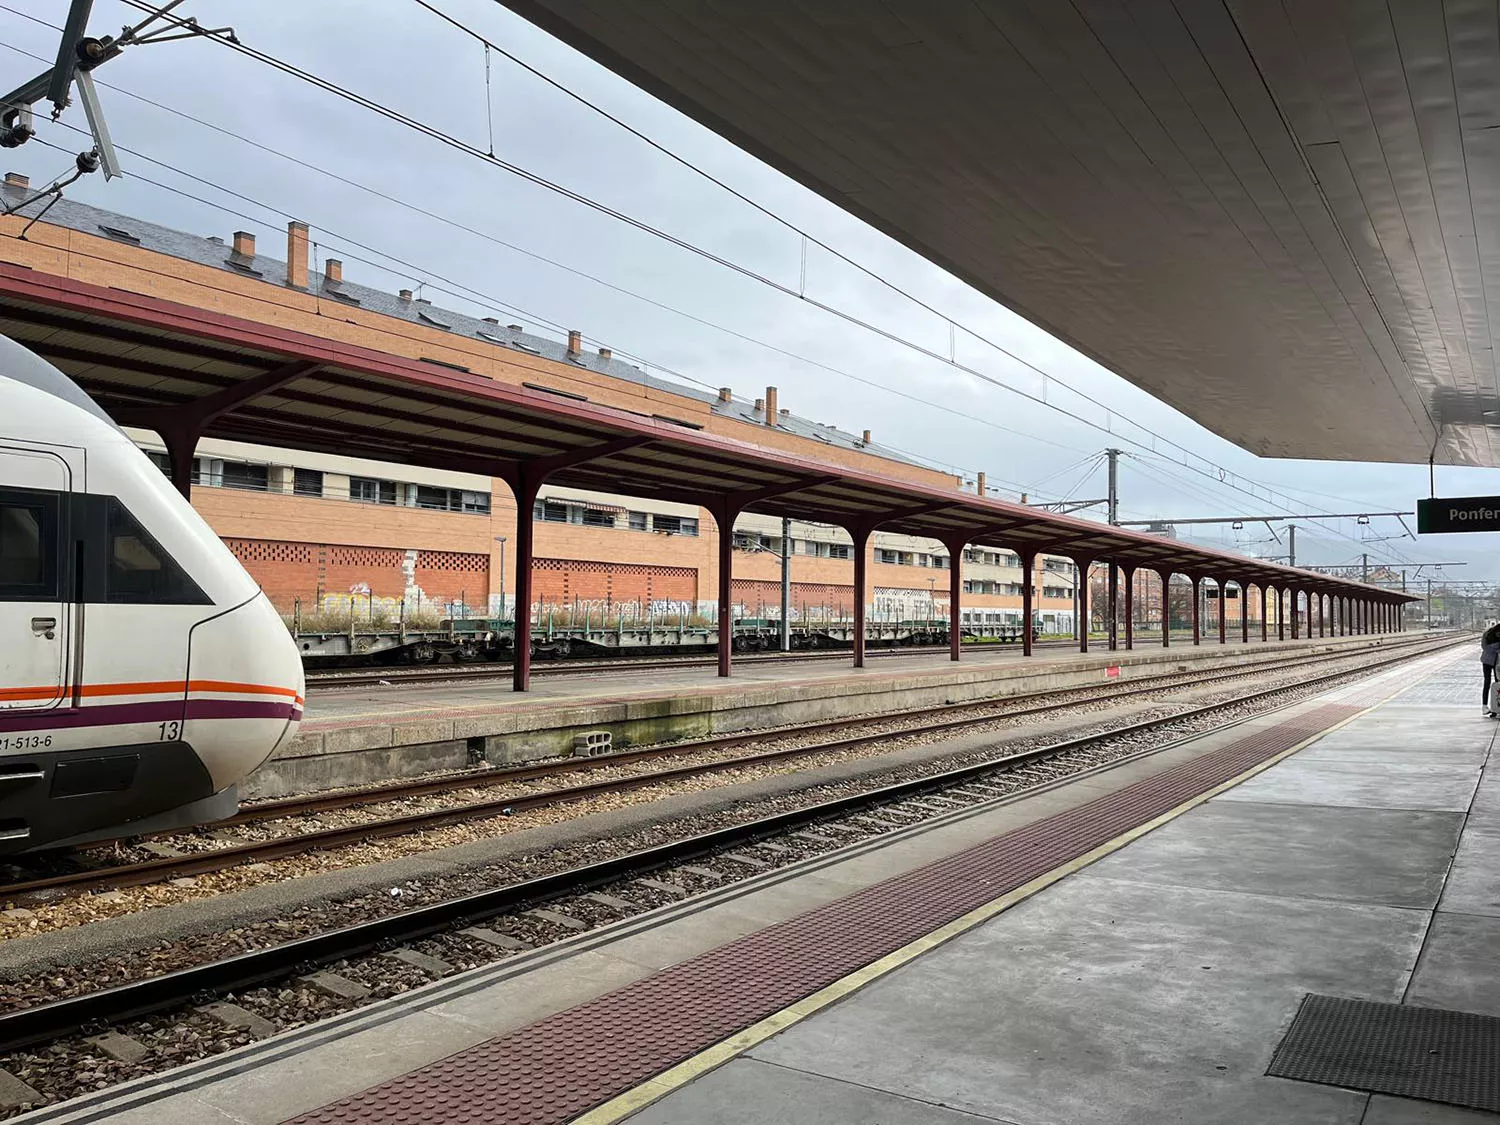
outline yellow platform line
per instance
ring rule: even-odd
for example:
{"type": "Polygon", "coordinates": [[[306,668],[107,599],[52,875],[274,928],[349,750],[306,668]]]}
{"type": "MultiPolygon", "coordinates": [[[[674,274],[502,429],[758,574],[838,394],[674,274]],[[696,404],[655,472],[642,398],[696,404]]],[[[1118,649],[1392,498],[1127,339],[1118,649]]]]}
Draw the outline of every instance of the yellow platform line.
{"type": "Polygon", "coordinates": [[[573,1119],[572,1125],[611,1125],[622,1120],[898,968],[988,920],[1068,876],[1092,864],[1220,794],[1239,785],[1330,734],[1380,708],[1415,685],[1407,682],[1382,699],[1233,777],[995,899],[988,902],[687,1059],[656,1076],[573,1119]]]}

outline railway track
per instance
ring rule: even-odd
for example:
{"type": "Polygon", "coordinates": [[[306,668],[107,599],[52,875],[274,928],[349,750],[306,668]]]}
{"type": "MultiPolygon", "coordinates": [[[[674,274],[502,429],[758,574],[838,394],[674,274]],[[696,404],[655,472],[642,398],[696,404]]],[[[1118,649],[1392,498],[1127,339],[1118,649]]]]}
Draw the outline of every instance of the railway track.
{"type": "MultiPolygon", "coordinates": [[[[581,758],[559,759],[504,769],[263,802],[215,825],[219,828],[430,795],[520,784],[646,762],[714,754],[777,739],[837,732],[840,738],[777,748],[590,782],[494,798],[349,825],[319,829],[181,855],[51,875],[29,881],[0,884],[0,893],[8,897],[55,891],[81,892],[125,887],[216,872],[247,863],[260,862],[547,807],[759,765],[838,753],[892,740],[957,732],[978,722],[1054,713],[1084,702],[1106,703],[1328,662],[1324,653],[1206,674],[1155,676],[1112,690],[1065,688],[995,699],[940,705],[860,719],[839,719],[787,728],[766,729],[581,758]],[[915,720],[919,725],[891,729],[889,724],[915,720]],[[883,728],[850,735],[850,729],[883,728]]],[[[1437,646],[1424,638],[1401,646],[1399,658],[1437,646]]]]}
{"type": "Polygon", "coordinates": [[[624,854],[360,922],[248,952],[0,1014],[0,1052],[10,1052],[149,1015],[202,1004],[231,993],[243,998],[245,991],[326,965],[399,948],[403,944],[457,931],[522,910],[696,861],[735,857],[730,850],[777,840],[822,841],[827,850],[960,809],[1028,793],[1096,769],[1110,768],[1294,704],[1313,690],[1469,641],[1465,638],[1401,651],[1365,665],[1221,700],[1188,710],[835,797],[699,833],[624,854]],[[1115,757],[1017,787],[1003,785],[1004,778],[1055,758],[1108,744],[1124,747],[1115,757]],[[1277,695],[1294,695],[1287,703],[1249,710],[1277,695]],[[1141,736],[1177,733],[1174,737],[1142,747],[1141,736]]]}
{"type": "MultiPolygon", "coordinates": [[[[477,682],[510,675],[513,666],[508,660],[478,664],[380,668],[343,671],[308,671],[307,684],[309,689],[379,686],[416,683],[477,682]]],[[[560,661],[535,660],[532,665],[532,675],[561,676],[602,672],[623,672],[674,669],[708,668],[716,666],[716,657],[711,653],[705,656],[653,657],[621,656],[609,659],[571,659],[560,661]]],[[[735,665],[814,663],[850,658],[850,649],[783,652],[734,655],[735,665]]],[[[867,650],[866,657],[913,656],[947,651],[944,645],[873,649],[867,650]]],[[[986,643],[963,645],[962,651],[973,652],[1021,647],[1017,645],[986,643]]],[[[1034,648],[1072,647],[1072,642],[1035,642],[1034,648]]]]}
{"type": "MultiPolygon", "coordinates": [[[[481,664],[308,671],[305,682],[309,691],[383,686],[483,682],[512,674],[511,662],[486,662],[481,664]]],[[[622,656],[610,659],[571,659],[559,662],[533,661],[532,675],[561,676],[606,672],[613,673],[675,669],[711,668],[717,665],[715,655],[701,656],[665,657],[640,657],[622,656]]],[[[735,665],[815,663],[850,659],[849,649],[734,655],[735,665]]],[[[868,649],[866,658],[928,655],[946,651],[946,645],[868,649]]],[[[975,652],[1020,650],[1020,644],[993,642],[961,645],[962,652],[975,652]]],[[[1034,641],[1033,651],[1073,651],[1077,642],[1064,640],[1034,641]]],[[[1140,648],[1160,641],[1138,636],[1140,648]]]]}

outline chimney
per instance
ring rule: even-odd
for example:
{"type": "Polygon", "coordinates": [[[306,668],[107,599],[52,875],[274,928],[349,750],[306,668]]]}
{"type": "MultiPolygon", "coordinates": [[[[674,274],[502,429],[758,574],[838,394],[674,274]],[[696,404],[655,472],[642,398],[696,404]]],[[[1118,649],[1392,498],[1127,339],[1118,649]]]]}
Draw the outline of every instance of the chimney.
{"type": "Polygon", "coordinates": [[[4,186],[25,190],[29,188],[29,177],[23,174],[12,172],[6,172],[4,178],[4,186]]]}
{"type": "Polygon", "coordinates": [[[498,326],[499,322],[497,318],[491,317],[486,317],[481,319],[485,323],[498,326]]]}
{"type": "Polygon", "coordinates": [[[241,231],[236,231],[233,235],[232,250],[234,254],[246,257],[255,257],[255,236],[249,232],[241,231]]]}
{"type": "Polygon", "coordinates": [[[288,222],[287,233],[286,284],[292,287],[306,289],[308,285],[309,234],[307,224],[296,220],[288,222]]]}
{"type": "Polygon", "coordinates": [[[337,284],[342,282],[342,265],[341,260],[330,258],[325,260],[325,281],[337,284]]]}
{"type": "Polygon", "coordinates": [[[411,289],[402,289],[398,291],[398,297],[401,301],[408,302],[412,301],[413,293],[411,289]]]}
{"type": "Polygon", "coordinates": [[[777,387],[771,386],[766,388],[764,424],[769,427],[776,427],[778,411],[777,406],[777,387]]]}
{"type": "Polygon", "coordinates": [[[986,473],[982,471],[977,474],[977,486],[976,491],[978,496],[982,498],[987,496],[987,490],[986,473]]]}
{"type": "Polygon", "coordinates": [[[867,429],[862,432],[862,439],[863,444],[868,445],[872,443],[872,435],[871,430],[867,429]]]}
{"type": "Polygon", "coordinates": [[[523,326],[516,324],[509,324],[505,326],[510,330],[516,332],[520,332],[524,331],[523,326]]]}
{"type": "Polygon", "coordinates": [[[1028,493],[1022,492],[1019,499],[1020,504],[1024,505],[1028,504],[1028,493]]]}
{"type": "Polygon", "coordinates": [[[567,352],[569,357],[578,357],[581,353],[581,331],[577,330],[570,330],[568,334],[568,341],[567,352]]]}
{"type": "Polygon", "coordinates": [[[765,406],[765,402],[764,399],[756,399],[754,406],[755,411],[759,412],[763,410],[765,406]]]}
{"type": "Polygon", "coordinates": [[[721,387],[718,391],[718,402],[726,404],[732,402],[732,389],[728,387],[721,387]]]}
{"type": "Polygon", "coordinates": [[[600,347],[598,350],[600,360],[607,363],[612,359],[612,349],[605,347],[600,347]]]}

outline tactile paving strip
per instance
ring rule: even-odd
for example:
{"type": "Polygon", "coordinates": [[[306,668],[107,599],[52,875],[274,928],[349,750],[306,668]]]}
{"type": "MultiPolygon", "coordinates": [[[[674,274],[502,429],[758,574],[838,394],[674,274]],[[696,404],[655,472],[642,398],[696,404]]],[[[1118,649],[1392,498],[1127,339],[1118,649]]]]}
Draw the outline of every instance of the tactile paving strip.
{"type": "Polygon", "coordinates": [[[847,975],[1303,741],[1361,709],[1347,703],[1321,706],[1120,789],[711,950],[593,1000],[448,1057],[439,1062],[293,1119],[292,1125],[443,1122],[447,1125],[557,1125],[624,1091],[847,975]]]}
{"type": "Polygon", "coordinates": [[[1278,1048],[1267,1075],[1500,1112],[1500,1019],[1480,1014],[1307,994],[1290,1029],[1278,1048]]]}

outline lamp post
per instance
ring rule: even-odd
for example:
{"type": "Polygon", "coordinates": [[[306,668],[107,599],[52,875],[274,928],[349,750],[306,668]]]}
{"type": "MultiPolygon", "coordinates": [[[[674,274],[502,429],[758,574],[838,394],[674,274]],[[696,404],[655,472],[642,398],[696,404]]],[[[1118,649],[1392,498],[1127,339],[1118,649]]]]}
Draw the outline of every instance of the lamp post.
{"type": "Polygon", "coordinates": [[[500,604],[501,616],[504,616],[506,608],[505,603],[506,599],[505,586],[505,545],[508,537],[495,535],[494,540],[499,546],[499,552],[500,604]]]}

